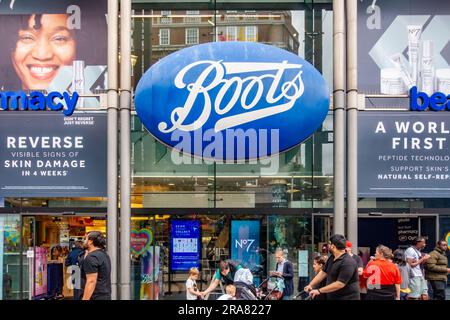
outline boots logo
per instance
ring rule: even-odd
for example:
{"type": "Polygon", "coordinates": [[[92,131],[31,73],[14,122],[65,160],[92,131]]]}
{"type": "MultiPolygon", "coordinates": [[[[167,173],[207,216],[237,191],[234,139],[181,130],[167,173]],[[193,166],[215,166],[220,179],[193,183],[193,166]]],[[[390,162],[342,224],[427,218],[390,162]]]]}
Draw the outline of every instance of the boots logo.
{"type": "Polygon", "coordinates": [[[173,109],[171,116],[171,125],[169,129],[166,122],[158,123],[158,129],[165,134],[177,129],[185,131],[193,131],[203,127],[210,117],[213,105],[215,113],[224,116],[215,123],[214,130],[217,132],[225,129],[231,128],[273,115],[289,111],[304,92],[304,85],[301,77],[302,73],[300,64],[288,64],[286,60],[281,63],[224,63],[220,61],[200,61],[188,65],[179,72],[175,79],[175,86],[180,89],[185,89],[190,92],[182,107],[173,109]],[[184,124],[193,109],[194,104],[199,98],[203,101],[199,117],[190,123],[184,124]],[[268,107],[257,110],[251,110],[260,103],[263,91],[268,93],[265,99],[268,107]],[[245,112],[227,117],[227,113],[232,113],[232,109],[238,101],[245,112]],[[193,83],[186,83],[185,79],[189,79],[189,72],[198,73],[198,75],[193,83]],[[285,79],[285,70],[295,70],[295,76],[291,79],[285,79]],[[219,89],[214,101],[210,96],[215,88],[219,89]],[[270,87],[266,90],[264,79],[270,79],[270,87]],[[264,73],[259,76],[244,76],[249,73],[264,73]],[[275,97],[278,86],[284,89],[275,97]],[[268,71],[275,71],[275,74],[263,74],[268,71]],[[230,96],[225,100],[225,96],[230,90],[230,96]],[[200,65],[202,68],[199,75],[197,70],[200,65]],[[252,89],[256,90],[256,94],[251,95],[252,89]],[[230,79],[225,78],[230,75],[230,79]],[[279,104],[280,101],[286,102],[279,104]]]}
{"type": "Polygon", "coordinates": [[[136,89],[135,104],[137,113],[146,128],[161,142],[182,152],[210,159],[221,160],[245,160],[265,157],[285,151],[299,144],[317,130],[327,115],[329,104],[329,92],[324,79],[314,67],[293,53],[271,46],[256,43],[240,42],[218,42],[199,45],[181,50],[162,59],[148,70],[141,79],[136,89]]]}

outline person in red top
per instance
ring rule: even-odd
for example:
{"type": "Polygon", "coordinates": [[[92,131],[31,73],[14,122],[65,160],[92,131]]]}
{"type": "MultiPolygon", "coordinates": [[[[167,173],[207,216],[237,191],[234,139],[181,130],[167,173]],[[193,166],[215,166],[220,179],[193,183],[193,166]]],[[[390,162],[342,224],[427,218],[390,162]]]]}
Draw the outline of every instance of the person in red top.
{"type": "Polygon", "coordinates": [[[364,278],[367,278],[367,293],[366,300],[400,300],[400,285],[402,281],[400,272],[397,266],[392,261],[393,255],[391,250],[385,246],[381,245],[376,248],[375,259],[370,261],[367,265],[363,273],[364,278]]]}

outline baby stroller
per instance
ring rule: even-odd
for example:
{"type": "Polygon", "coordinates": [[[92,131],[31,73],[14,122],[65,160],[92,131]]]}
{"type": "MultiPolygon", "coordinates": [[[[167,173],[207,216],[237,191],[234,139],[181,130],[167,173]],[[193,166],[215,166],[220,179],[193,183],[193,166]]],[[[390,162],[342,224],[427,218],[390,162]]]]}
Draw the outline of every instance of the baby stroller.
{"type": "Polygon", "coordinates": [[[258,288],[258,296],[259,296],[261,300],[281,300],[282,298],[283,293],[285,285],[284,284],[284,280],[283,276],[271,275],[260,284],[258,288]]]}
{"type": "Polygon", "coordinates": [[[240,282],[235,282],[234,285],[236,288],[236,299],[239,300],[258,300],[258,292],[256,288],[253,284],[247,284],[249,283],[238,281],[240,282]]]}

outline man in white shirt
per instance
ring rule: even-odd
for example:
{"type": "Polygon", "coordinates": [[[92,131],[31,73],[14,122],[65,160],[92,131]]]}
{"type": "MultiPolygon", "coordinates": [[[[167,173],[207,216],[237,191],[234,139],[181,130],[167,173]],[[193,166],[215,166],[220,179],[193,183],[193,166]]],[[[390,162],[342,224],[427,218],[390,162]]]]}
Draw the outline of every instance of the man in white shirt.
{"type": "Polygon", "coordinates": [[[418,299],[425,300],[429,300],[428,293],[428,289],[427,282],[425,279],[423,271],[421,267],[430,257],[428,254],[422,254],[420,251],[424,249],[426,245],[425,237],[418,237],[415,242],[415,246],[412,246],[405,251],[406,262],[410,265],[411,269],[411,275],[410,279],[409,288],[412,292],[408,294],[408,299],[416,300],[418,299]]]}

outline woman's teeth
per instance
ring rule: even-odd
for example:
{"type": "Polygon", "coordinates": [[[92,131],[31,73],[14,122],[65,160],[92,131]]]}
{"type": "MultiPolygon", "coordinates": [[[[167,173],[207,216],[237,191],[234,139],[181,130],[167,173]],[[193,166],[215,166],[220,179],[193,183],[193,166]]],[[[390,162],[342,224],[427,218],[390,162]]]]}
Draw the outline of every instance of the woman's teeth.
{"type": "Polygon", "coordinates": [[[35,66],[31,67],[31,72],[38,74],[46,74],[50,73],[54,71],[54,68],[50,67],[33,67],[35,66]]]}

